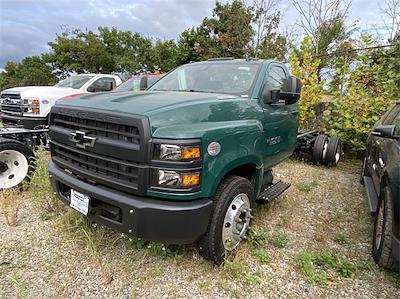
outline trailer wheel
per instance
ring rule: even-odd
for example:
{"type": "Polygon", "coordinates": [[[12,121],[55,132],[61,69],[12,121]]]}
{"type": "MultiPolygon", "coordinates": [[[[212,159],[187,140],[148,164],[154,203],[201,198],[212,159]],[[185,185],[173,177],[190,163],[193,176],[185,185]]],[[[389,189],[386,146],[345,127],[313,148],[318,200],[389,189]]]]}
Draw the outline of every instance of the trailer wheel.
{"type": "Polygon", "coordinates": [[[213,199],[214,203],[213,213],[206,233],[197,243],[197,249],[200,255],[206,259],[211,260],[218,265],[222,264],[224,260],[226,252],[233,251],[245,237],[250,227],[252,217],[251,213],[255,202],[253,186],[247,179],[237,176],[228,176],[220,185],[213,199]]]}
{"type": "Polygon", "coordinates": [[[320,165],[324,164],[327,149],[328,145],[328,138],[327,136],[323,134],[319,134],[316,138],[315,142],[314,143],[312,157],[312,161],[314,165],[320,165]]]}
{"type": "Polygon", "coordinates": [[[0,139],[0,189],[13,188],[21,185],[23,181],[29,181],[29,176],[33,171],[35,167],[33,161],[34,155],[31,149],[19,141],[7,139],[0,139]]]}
{"type": "Polygon", "coordinates": [[[334,136],[335,137],[329,137],[328,145],[327,147],[325,161],[325,165],[330,166],[335,166],[338,164],[340,157],[340,140],[339,138],[334,136]]]}

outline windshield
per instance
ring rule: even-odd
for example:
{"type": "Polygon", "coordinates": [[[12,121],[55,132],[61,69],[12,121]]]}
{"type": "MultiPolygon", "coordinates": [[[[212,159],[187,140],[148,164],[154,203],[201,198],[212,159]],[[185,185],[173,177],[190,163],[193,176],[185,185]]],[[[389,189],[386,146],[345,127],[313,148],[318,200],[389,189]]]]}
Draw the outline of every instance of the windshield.
{"type": "Polygon", "coordinates": [[[61,81],[54,86],[59,87],[70,87],[75,89],[79,89],[80,88],[87,82],[95,76],[89,75],[80,75],[78,76],[73,76],[61,81]]]}
{"type": "Polygon", "coordinates": [[[113,91],[117,92],[132,91],[139,91],[140,89],[140,79],[139,77],[135,77],[126,81],[113,90],[113,91]]]}
{"type": "Polygon", "coordinates": [[[232,94],[249,97],[251,92],[252,86],[259,68],[259,64],[241,63],[220,63],[214,62],[212,63],[192,64],[184,65],[176,69],[162,78],[152,86],[149,90],[176,91],[187,91],[202,92],[221,93],[232,94]]]}

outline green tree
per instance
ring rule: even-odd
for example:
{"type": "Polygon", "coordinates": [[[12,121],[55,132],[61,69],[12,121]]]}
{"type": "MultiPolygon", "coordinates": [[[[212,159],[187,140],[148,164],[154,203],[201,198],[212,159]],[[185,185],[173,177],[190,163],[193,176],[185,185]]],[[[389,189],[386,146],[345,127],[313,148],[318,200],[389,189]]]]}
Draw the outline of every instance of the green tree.
{"type": "MultiPolygon", "coordinates": [[[[339,78],[345,82],[345,90],[341,92],[334,89],[329,92],[334,96],[334,101],[326,112],[325,123],[326,129],[330,134],[339,136],[344,144],[346,150],[355,154],[359,154],[363,152],[365,148],[365,141],[372,127],[387,110],[400,96],[400,63],[398,58],[400,57],[400,40],[394,42],[394,46],[389,48],[367,49],[360,52],[352,63],[351,68],[348,62],[338,66],[337,73],[342,74],[339,78]]],[[[361,48],[369,48],[373,42],[372,36],[361,36],[361,48]]]]}
{"type": "Polygon", "coordinates": [[[312,43],[311,38],[307,36],[302,40],[299,51],[292,51],[290,58],[290,63],[292,72],[296,77],[301,78],[302,84],[302,89],[300,101],[300,124],[302,128],[312,128],[316,126],[316,112],[315,107],[320,100],[323,93],[323,87],[324,83],[318,80],[317,71],[320,65],[320,60],[313,58],[312,51],[312,43]]]}
{"type": "Polygon", "coordinates": [[[217,40],[213,37],[211,33],[211,29],[203,25],[201,25],[196,28],[193,28],[183,31],[180,36],[178,42],[178,60],[180,64],[188,63],[192,61],[206,60],[213,57],[217,57],[222,56],[222,50],[217,40]]]}
{"type": "Polygon", "coordinates": [[[255,53],[254,56],[263,59],[275,59],[281,61],[285,60],[285,56],[288,51],[287,42],[287,38],[283,35],[276,32],[280,22],[280,13],[278,12],[268,16],[265,25],[265,31],[258,48],[253,49],[255,53]]]}
{"type": "Polygon", "coordinates": [[[133,33],[130,31],[120,31],[114,27],[110,29],[106,27],[99,27],[100,37],[104,44],[107,50],[111,55],[114,61],[115,67],[114,71],[133,73],[141,72],[144,69],[150,68],[152,65],[152,39],[144,37],[138,33],[133,33]]]}
{"type": "Polygon", "coordinates": [[[82,71],[98,73],[98,72],[109,73],[116,69],[114,59],[99,35],[96,34],[91,31],[84,32],[78,29],[75,29],[71,32],[65,31],[62,35],[57,35],[56,40],[48,43],[51,48],[51,52],[45,55],[46,61],[50,63],[53,69],[57,71],[58,75],[65,76],[72,72],[78,72],[82,71]]]}
{"type": "Polygon", "coordinates": [[[277,0],[254,0],[251,8],[253,12],[253,26],[255,30],[253,37],[252,48],[252,54],[255,58],[284,60],[288,50],[287,45],[287,38],[283,35],[278,33],[277,31],[280,21],[280,12],[276,10],[278,4],[277,0]]]}
{"type": "Polygon", "coordinates": [[[232,56],[238,58],[242,58],[245,54],[249,52],[249,45],[253,35],[253,30],[251,24],[253,17],[252,8],[245,5],[242,1],[235,0],[231,3],[222,4],[216,1],[216,5],[213,11],[213,18],[204,18],[201,26],[205,32],[210,34],[210,35],[217,43],[221,50],[221,54],[227,56],[232,56]]]}
{"type": "Polygon", "coordinates": [[[292,0],[294,6],[299,14],[299,20],[298,24],[305,34],[311,38],[312,50],[312,54],[320,59],[320,64],[317,71],[318,80],[321,81],[321,70],[324,68],[329,66],[336,57],[334,56],[326,56],[327,53],[337,50],[344,41],[349,37],[351,32],[345,26],[345,22],[350,4],[350,0],[292,0]]]}
{"type": "Polygon", "coordinates": [[[12,62],[7,62],[5,67],[5,71],[0,74],[0,90],[8,88],[20,86],[37,85],[52,85],[57,82],[57,78],[53,75],[50,67],[45,62],[41,57],[35,56],[31,56],[23,59],[20,63],[12,62]]]}
{"type": "Polygon", "coordinates": [[[178,46],[174,40],[168,40],[164,41],[160,40],[157,40],[152,51],[152,56],[153,62],[151,70],[152,72],[156,66],[160,72],[167,72],[172,69],[179,65],[178,56],[178,46]]]}

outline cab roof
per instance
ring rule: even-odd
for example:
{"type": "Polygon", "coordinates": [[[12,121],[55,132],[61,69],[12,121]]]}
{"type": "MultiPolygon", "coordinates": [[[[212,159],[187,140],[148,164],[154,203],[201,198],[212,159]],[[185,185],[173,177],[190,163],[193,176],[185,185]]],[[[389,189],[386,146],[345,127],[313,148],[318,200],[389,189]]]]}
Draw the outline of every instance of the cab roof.
{"type": "Polygon", "coordinates": [[[276,62],[278,61],[271,60],[257,59],[253,58],[247,59],[235,59],[231,57],[223,57],[219,58],[212,58],[205,61],[193,62],[193,64],[203,64],[222,63],[228,63],[226,64],[233,63],[231,64],[238,63],[244,63],[260,65],[264,64],[265,63],[276,62]]]}

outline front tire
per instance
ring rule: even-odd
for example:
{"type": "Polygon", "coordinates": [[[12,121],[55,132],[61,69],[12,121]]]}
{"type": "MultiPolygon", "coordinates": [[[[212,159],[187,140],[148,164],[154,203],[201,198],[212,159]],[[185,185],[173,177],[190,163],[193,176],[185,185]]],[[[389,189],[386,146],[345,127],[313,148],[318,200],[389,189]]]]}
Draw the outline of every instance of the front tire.
{"type": "Polygon", "coordinates": [[[389,187],[385,186],[382,190],[380,199],[378,204],[377,211],[374,223],[373,242],[373,247],[372,252],[373,258],[378,265],[390,269],[394,269],[394,265],[395,266],[393,257],[391,253],[392,235],[393,211],[393,198],[389,187]]]}
{"type": "Polygon", "coordinates": [[[200,255],[206,259],[211,260],[218,265],[224,262],[226,252],[232,251],[236,248],[244,238],[250,227],[252,217],[251,213],[255,203],[254,189],[250,182],[245,178],[237,176],[228,176],[221,183],[213,199],[214,203],[213,213],[206,233],[197,243],[197,249],[200,255]]]}

